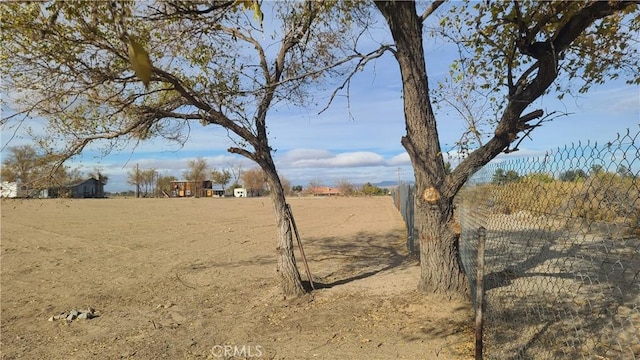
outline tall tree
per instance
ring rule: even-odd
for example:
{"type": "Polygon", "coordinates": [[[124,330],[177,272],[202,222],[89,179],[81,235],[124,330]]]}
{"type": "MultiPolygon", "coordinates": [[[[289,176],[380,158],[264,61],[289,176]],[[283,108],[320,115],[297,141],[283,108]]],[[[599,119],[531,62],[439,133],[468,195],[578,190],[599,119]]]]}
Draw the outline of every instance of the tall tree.
{"type": "Polygon", "coordinates": [[[173,190],[171,186],[171,182],[178,180],[175,176],[169,175],[162,175],[158,174],[156,177],[156,181],[155,185],[156,189],[156,196],[169,196],[173,190]]]}
{"type": "MultiPolygon", "coordinates": [[[[276,170],[267,131],[267,112],[276,101],[290,101],[304,105],[309,98],[305,96],[311,82],[323,76],[338,55],[331,50],[332,44],[341,43],[350,26],[349,22],[333,22],[340,8],[313,1],[264,3],[272,8],[274,33],[265,35],[256,21],[238,8],[246,2],[193,2],[189,1],[111,2],[53,2],[7,3],[0,7],[1,29],[3,34],[1,63],[3,74],[9,74],[2,83],[3,90],[10,94],[16,111],[12,118],[39,117],[48,119],[48,133],[43,143],[69,157],[79,153],[93,142],[102,140],[110,150],[117,141],[140,141],[156,137],[183,143],[192,124],[221,126],[227,130],[234,145],[227,150],[254,161],[264,170],[269,184],[277,228],[277,273],[285,295],[298,295],[305,292],[295,261],[291,226],[284,195],[276,170]]],[[[261,15],[260,9],[254,6],[255,15],[261,15]]]]}
{"type": "Polygon", "coordinates": [[[262,169],[258,168],[252,168],[248,169],[242,173],[242,179],[244,187],[248,190],[251,196],[261,196],[265,188],[266,182],[266,174],[262,169]]]}
{"type": "Polygon", "coordinates": [[[135,193],[137,198],[141,197],[140,196],[140,192],[144,182],[144,170],[141,170],[137,164],[131,170],[127,172],[127,183],[136,187],[135,193]]]}
{"type": "Polygon", "coordinates": [[[9,154],[3,162],[2,170],[0,168],[0,172],[3,181],[16,182],[23,184],[28,184],[32,183],[40,176],[37,172],[37,167],[41,157],[33,146],[23,145],[9,148],[9,154]]]}
{"type": "Polygon", "coordinates": [[[224,194],[226,186],[229,182],[231,179],[232,174],[229,170],[225,169],[219,170],[214,168],[211,173],[212,179],[213,182],[222,186],[223,195],[224,194]]]}
{"type": "Polygon", "coordinates": [[[0,170],[0,176],[3,181],[18,182],[20,186],[27,190],[37,190],[64,185],[72,181],[77,180],[79,173],[77,169],[72,170],[65,166],[56,166],[57,158],[50,154],[44,154],[40,152],[33,145],[18,145],[20,146],[9,147],[7,155],[3,161],[0,170]]]}
{"type": "Polygon", "coordinates": [[[435,1],[419,12],[415,2],[403,1],[376,1],[375,5],[386,21],[394,41],[392,52],[399,66],[402,80],[406,133],[401,142],[411,158],[416,180],[416,220],[420,236],[421,277],[419,288],[425,291],[446,294],[453,297],[468,296],[469,286],[461,266],[459,250],[459,234],[454,226],[453,201],[455,195],[472,174],[500,153],[517,150],[518,138],[526,135],[539,124],[531,122],[545,115],[541,109],[529,109],[536,99],[551,90],[563,90],[560,80],[585,79],[579,90],[584,92],[592,85],[626,73],[632,76],[630,82],[639,84],[638,48],[632,45],[640,23],[634,1],[547,2],[520,1],[481,3],[462,3],[441,19],[442,34],[456,38],[469,55],[460,59],[459,64],[476,79],[474,89],[489,89],[499,104],[494,130],[486,141],[482,142],[448,175],[445,170],[431,98],[425,60],[423,28],[425,20],[438,9],[443,2],[435,1]]]}
{"type": "Polygon", "coordinates": [[[143,171],[142,172],[142,183],[144,190],[144,197],[146,197],[155,192],[154,186],[156,185],[156,178],[158,174],[156,170],[152,168],[151,169],[147,169],[143,171]]]}
{"type": "Polygon", "coordinates": [[[193,182],[193,196],[198,197],[202,196],[202,187],[203,183],[208,175],[209,171],[208,172],[209,167],[205,159],[201,158],[196,159],[188,161],[188,170],[183,173],[184,179],[193,182]]]}
{"type": "MultiPolygon", "coordinates": [[[[235,184],[236,186],[240,182],[242,174],[242,164],[238,163],[230,163],[229,166],[230,171],[232,175],[232,179],[233,179],[232,185],[235,184]]],[[[233,186],[232,186],[232,187],[236,188],[233,186]]]]}

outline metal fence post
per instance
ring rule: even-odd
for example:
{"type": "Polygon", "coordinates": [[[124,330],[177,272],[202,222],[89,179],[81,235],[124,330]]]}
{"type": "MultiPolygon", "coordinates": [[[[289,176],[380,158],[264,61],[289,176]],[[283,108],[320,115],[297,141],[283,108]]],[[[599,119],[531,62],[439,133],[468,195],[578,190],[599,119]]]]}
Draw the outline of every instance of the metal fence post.
{"type": "Polygon", "coordinates": [[[475,359],[479,360],[483,359],[483,313],[484,291],[484,251],[486,236],[486,229],[482,226],[477,229],[478,240],[477,247],[477,267],[476,290],[476,318],[475,341],[475,359]]]}

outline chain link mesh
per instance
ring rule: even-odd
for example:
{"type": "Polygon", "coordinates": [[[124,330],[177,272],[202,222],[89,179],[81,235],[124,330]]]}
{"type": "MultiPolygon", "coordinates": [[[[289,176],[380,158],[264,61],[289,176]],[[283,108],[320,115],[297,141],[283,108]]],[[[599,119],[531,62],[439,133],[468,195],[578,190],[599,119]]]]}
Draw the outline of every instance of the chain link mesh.
{"type": "Polygon", "coordinates": [[[414,214],[415,210],[414,206],[413,187],[409,184],[399,184],[398,187],[391,192],[394,204],[401,214],[407,226],[407,249],[412,253],[418,253],[418,243],[415,236],[417,232],[414,228],[414,214]]]}
{"type": "MultiPolygon", "coordinates": [[[[485,357],[493,359],[551,359],[566,358],[605,359],[640,359],[640,132],[627,132],[607,144],[578,143],[551,151],[540,157],[516,159],[488,164],[471,178],[456,199],[462,230],[460,245],[461,258],[475,297],[478,228],[486,228],[484,283],[485,298],[484,328],[485,357]]],[[[404,183],[391,194],[407,225],[407,246],[410,252],[418,251],[414,218],[413,187],[404,183]]]]}
{"type": "Polygon", "coordinates": [[[471,284],[475,285],[477,230],[481,226],[487,229],[485,249],[485,357],[499,359],[546,359],[569,358],[610,359],[640,359],[640,132],[628,132],[607,144],[575,144],[549,152],[541,157],[490,163],[472,177],[458,196],[459,217],[462,226],[461,256],[471,284]]]}

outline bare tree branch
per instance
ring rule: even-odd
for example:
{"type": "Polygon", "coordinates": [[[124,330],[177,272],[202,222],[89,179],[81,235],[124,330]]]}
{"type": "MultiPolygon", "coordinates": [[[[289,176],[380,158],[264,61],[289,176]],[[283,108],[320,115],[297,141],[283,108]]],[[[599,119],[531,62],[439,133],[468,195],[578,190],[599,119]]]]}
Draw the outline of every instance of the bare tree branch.
{"type": "MultiPolygon", "coordinates": [[[[519,141],[512,147],[504,150],[504,153],[514,152],[519,150],[519,146],[525,138],[531,139],[530,135],[532,131],[536,128],[541,126],[543,122],[549,122],[561,116],[568,116],[568,113],[563,113],[551,112],[541,119],[536,123],[532,125],[527,123],[523,130],[523,135],[519,137],[519,141]]],[[[521,123],[532,120],[533,119],[542,116],[543,113],[542,110],[537,110],[521,118],[521,123]],[[522,119],[528,117],[528,120],[522,120],[522,119]]]]}
{"type": "Polygon", "coordinates": [[[438,1],[434,1],[429,7],[428,6],[420,17],[420,22],[424,22],[428,16],[430,16],[436,9],[442,5],[445,1],[441,0],[436,0],[438,1]]]}
{"type": "Polygon", "coordinates": [[[358,58],[360,59],[356,65],[350,73],[346,77],[342,84],[338,87],[332,92],[329,100],[325,107],[320,110],[318,114],[321,114],[329,108],[332,103],[338,92],[344,89],[349,84],[356,73],[362,70],[367,63],[382,56],[386,51],[394,52],[394,49],[392,45],[383,45],[375,50],[367,54],[363,55],[360,54],[351,56],[350,55],[349,60],[344,59],[342,63],[345,63],[351,60],[358,58]]]}
{"type": "Polygon", "coordinates": [[[237,147],[231,147],[226,150],[230,153],[238,154],[252,160],[256,162],[258,162],[257,157],[256,159],[256,154],[247,150],[243,148],[237,147]]]}
{"type": "MultiPolygon", "coordinates": [[[[631,6],[633,2],[596,2],[586,6],[576,13],[572,13],[570,18],[565,20],[564,25],[557,30],[551,38],[555,40],[547,42],[549,46],[548,50],[538,56],[535,64],[527,69],[520,77],[515,86],[515,90],[509,97],[509,101],[496,128],[494,137],[483,146],[473,152],[459,164],[447,178],[446,194],[453,196],[470,176],[499,153],[504,151],[511,152],[516,150],[509,148],[510,143],[518,139],[519,132],[524,132],[526,137],[536,128],[540,126],[548,117],[544,118],[536,124],[523,126],[527,122],[542,115],[542,111],[538,110],[524,116],[520,115],[532,102],[545,92],[548,87],[558,77],[558,55],[568,47],[589,26],[596,20],[605,17],[618,10],[631,6]],[[537,69],[536,76],[531,80],[527,79],[537,69]]],[[[520,144],[523,138],[515,145],[520,144]]]]}

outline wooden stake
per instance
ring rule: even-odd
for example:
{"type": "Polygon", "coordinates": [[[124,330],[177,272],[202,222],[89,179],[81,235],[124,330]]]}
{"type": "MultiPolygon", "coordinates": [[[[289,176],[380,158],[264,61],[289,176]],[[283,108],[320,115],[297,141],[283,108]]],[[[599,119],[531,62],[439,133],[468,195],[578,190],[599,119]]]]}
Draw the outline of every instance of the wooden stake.
{"type": "Polygon", "coordinates": [[[292,212],[290,205],[286,204],[287,209],[290,221],[296,237],[300,252],[302,257],[306,272],[311,288],[315,291],[315,287],[313,282],[308,264],[303,248],[302,244],[294,218],[292,212]]]}

